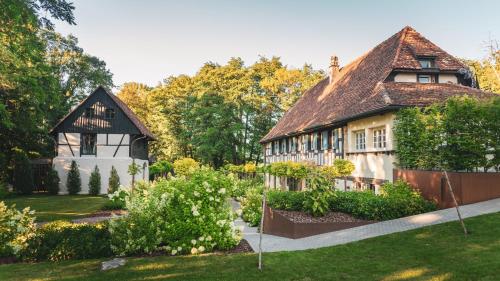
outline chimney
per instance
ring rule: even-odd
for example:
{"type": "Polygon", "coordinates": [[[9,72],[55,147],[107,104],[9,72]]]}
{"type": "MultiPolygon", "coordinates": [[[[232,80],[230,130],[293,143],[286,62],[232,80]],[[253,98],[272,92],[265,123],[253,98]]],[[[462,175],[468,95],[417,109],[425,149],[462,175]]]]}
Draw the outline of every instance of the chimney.
{"type": "Polygon", "coordinates": [[[339,68],[338,57],[336,56],[331,56],[330,71],[329,78],[329,82],[332,83],[338,76],[339,72],[339,68]]]}

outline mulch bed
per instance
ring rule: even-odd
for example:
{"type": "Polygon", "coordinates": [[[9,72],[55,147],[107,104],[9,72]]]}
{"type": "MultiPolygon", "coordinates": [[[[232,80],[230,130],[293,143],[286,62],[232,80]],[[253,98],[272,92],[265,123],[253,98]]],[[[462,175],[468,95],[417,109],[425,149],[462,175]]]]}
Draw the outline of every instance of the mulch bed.
{"type": "Polygon", "coordinates": [[[296,211],[272,210],[280,214],[289,220],[295,223],[320,223],[343,222],[360,222],[367,221],[360,219],[356,218],[351,215],[345,213],[339,212],[329,212],[321,217],[315,217],[306,212],[296,211]]]}
{"type": "Polygon", "coordinates": [[[235,253],[248,253],[253,252],[253,251],[250,245],[247,240],[243,239],[242,239],[238,245],[234,248],[223,252],[222,253],[234,254],[235,253]]]}

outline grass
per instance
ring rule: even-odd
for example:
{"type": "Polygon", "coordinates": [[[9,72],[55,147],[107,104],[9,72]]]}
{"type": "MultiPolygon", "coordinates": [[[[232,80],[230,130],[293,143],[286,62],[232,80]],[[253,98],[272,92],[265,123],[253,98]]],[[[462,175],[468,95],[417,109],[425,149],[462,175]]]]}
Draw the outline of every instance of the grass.
{"type": "Polygon", "coordinates": [[[126,266],[104,272],[99,270],[101,260],[68,261],[56,263],[49,263],[0,265],[0,280],[192,280],[381,280],[385,281],[414,280],[499,280],[500,272],[500,213],[467,219],[466,224],[472,233],[465,238],[458,222],[454,222],[378,237],[344,245],[305,251],[270,253],[263,254],[264,271],[257,271],[257,254],[209,254],[201,256],[167,257],[168,256],[128,258],[126,266]]]}
{"type": "Polygon", "coordinates": [[[37,222],[42,222],[58,220],[70,220],[84,217],[101,209],[108,200],[107,198],[100,196],[76,195],[45,195],[35,194],[37,195],[23,196],[18,196],[5,199],[5,203],[9,206],[16,203],[16,208],[21,209],[28,207],[36,212],[35,214],[37,222]]]}

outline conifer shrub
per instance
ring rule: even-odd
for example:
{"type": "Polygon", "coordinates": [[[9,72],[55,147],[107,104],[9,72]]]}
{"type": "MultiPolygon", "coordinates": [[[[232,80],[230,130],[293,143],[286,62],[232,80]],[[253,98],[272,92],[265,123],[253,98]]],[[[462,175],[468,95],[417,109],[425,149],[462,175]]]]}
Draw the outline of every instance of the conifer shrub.
{"type": "Polygon", "coordinates": [[[52,195],[56,195],[58,194],[60,189],[59,187],[60,179],[56,170],[55,170],[52,166],[47,175],[46,181],[46,185],[48,193],[52,195]]]}
{"type": "Polygon", "coordinates": [[[75,161],[72,161],[70,169],[68,173],[67,181],[67,185],[68,193],[72,195],[77,194],[81,191],[81,182],[80,173],[78,167],[78,166],[75,161]]]}
{"type": "Polygon", "coordinates": [[[108,182],[108,195],[117,191],[120,185],[120,179],[118,174],[117,171],[114,166],[112,166],[110,176],[108,182]]]}
{"type": "Polygon", "coordinates": [[[89,194],[92,195],[99,195],[101,190],[101,178],[98,166],[96,165],[93,171],[90,176],[89,183],[89,194]]]}

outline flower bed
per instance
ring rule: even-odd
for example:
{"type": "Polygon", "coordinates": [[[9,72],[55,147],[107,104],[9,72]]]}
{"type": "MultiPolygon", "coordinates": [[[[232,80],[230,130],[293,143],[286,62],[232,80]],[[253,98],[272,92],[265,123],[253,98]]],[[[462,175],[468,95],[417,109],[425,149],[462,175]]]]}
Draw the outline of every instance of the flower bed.
{"type": "Polygon", "coordinates": [[[373,221],[368,221],[355,218],[347,214],[336,212],[330,212],[326,215],[322,217],[315,217],[304,212],[294,211],[290,211],[274,210],[268,207],[265,212],[264,225],[263,232],[267,234],[275,235],[294,239],[345,229],[373,223],[373,221]]]}

